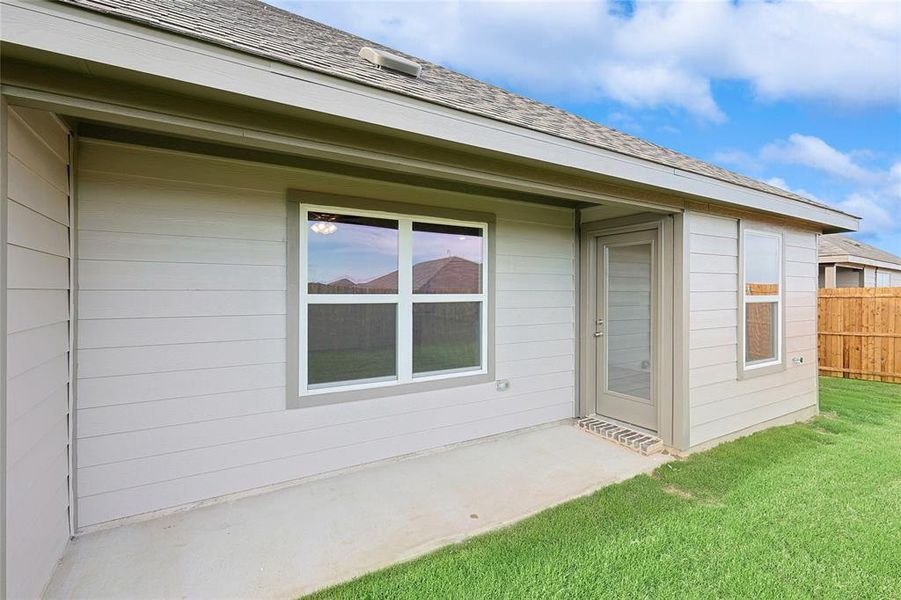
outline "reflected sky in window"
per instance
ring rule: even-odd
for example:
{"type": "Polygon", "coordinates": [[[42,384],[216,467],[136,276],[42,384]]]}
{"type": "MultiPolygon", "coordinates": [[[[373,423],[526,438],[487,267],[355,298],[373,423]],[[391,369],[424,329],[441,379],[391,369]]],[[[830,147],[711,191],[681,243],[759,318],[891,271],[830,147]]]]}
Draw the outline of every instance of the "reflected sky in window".
{"type": "Polygon", "coordinates": [[[478,228],[422,223],[413,223],[413,264],[444,258],[457,257],[481,264],[482,260],[482,230],[478,228]]]}
{"type": "Polygon", "coordinates": [[[356,283],[363,283],[396,271],[398,267],[398,234],[397,221],[321,213],[310,213],[307,226],[308,276],[309,282],[326,284],[346,280],[356,283]]]}

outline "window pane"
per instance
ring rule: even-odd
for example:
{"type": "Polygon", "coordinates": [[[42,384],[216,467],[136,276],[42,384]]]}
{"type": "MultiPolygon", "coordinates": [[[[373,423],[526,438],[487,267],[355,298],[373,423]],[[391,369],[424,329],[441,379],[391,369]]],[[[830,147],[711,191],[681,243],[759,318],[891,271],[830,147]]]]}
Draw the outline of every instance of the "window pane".
{"type": "Polygon", "coordinates": [[[395,304],[348,304],[330,305],[308,305],[308,385],[376,379],[396,379],[396,327],[397,309],[395,304]]]}
{"type": "Polygon", "coordinates": [[[413,373],[422,373],[480,367],[481,361],[480,343],[481,339],[481,302],[458,302],[453,303],[414,303],[413,308],[413,373]]]}
{"type": "Polygon", "coordinates": [[[637,244],[626,246],[612,246],[607,248],[607,379],[607,390],[646,400],[651,400],[651,356],[652,258],[652,244],[637,244]]]}
{"type": "Polygon", "coordinates": [[[397,293],[398,247],[398,224],[395,220],[311,212],[308,218],[307,250],[308,254],[308,292],[312,294],[361,294],[397,293]]]}
{"type": "Polygon", "coordinates": [[[779,293],[780,266],[780,239],[775,237],[746,232],[744,242],[744,261],[745,295],[775,295],[779,293]]]}
{"type": "Polygon", "coordinates": [[[418,293],[447,294],[456,293],[481,293],[482,253],[483,230],[479,228],[423,223],[413,223],[413,292],[418,293]]]}
{"type": "Polygon", "coordinates": [[[774,360],[776,358],[777,322],[778,303],[772,302],[750,302],[745,305],[745,329],[746,361],[749,363],[774,360]]]}

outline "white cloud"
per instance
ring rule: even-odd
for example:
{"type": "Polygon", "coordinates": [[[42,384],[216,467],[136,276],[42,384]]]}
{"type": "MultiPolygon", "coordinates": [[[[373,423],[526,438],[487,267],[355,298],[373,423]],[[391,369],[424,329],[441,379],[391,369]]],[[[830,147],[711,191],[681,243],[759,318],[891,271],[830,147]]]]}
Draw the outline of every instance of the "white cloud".
{"type": "Polygon", "coordinates": [[[747,81],[763,100],[807,99],[852,105],[891,105],[901,101],[901,69],[897,68],[901,47],[901,2],[846,2],[712,2],[636,0],[631,16],[603,0],[575,2],[312,2],[302,0],[280,0],[277,4],[393,47],[463,71],[477,77],[547,95],[582,101],[607,97],[631,107],[670,107],[717,123],[726,118],[711,92],[712,81],[735,80],[747,81]]]}
{"type": "Polygon", "coordinates": [[[758,171],[763,167],[758,158],[751,155],[744,151],[730,148],[717,151],[711,156],[711,161],[716,164],[727,166],[749,173],[758,171]]]}
{"type": "Polygon", "coordinates": [[[821,138],[796,133],[783,140],[777,140],[765,145],[755,154],[736,149],[725,149],[715,153],[712,158],[713,162],[729,165],[746,172],[777,171],[785,165],[799,165],[813,169],[832,178],[823,181],[835,183],[844,179],[842,186],[847,192],[842,199],[826,191],[823,199],[802,188],[794,188],[782,177],[771,177],[765,181],[769,184],[821,202],[830,203],[840,209],[862,218],[860,234],[864,238],[883,246],[893,246],[901,236],[901,159],[886,168],[879,169],[863,165],[856,159],[872,159],[879,154],[867,149],[843,152],[833,147],[821,138]],[[848,183],[852,186],[848,192],[848,183]]]}
{"type": "Polygon", "coordinates": [[[802,188],[791,188],[784,179],[777,177],[773,177],[766,180],[768,184],[813,200],[819,201],[819,199],[813,194],[802,188]]]}
{"type": "MultiPolygon", "coordinates": [[[[882,204],[891,204],[893,200],[870,191],[851,193],[846,199],[838,203],[839,208],[862,218],[861,233],[865,234],[869,233],[879,235],[899,230],[899,225],[897,217],[893,217],[888,208],[882,204]]],[[[898,198],[894,198],[894,203],[897,211],[898,198]]]]}
{"type": "Polygon", "coordinates": [[[801,165],[819,170],[827,174],[864,183],[873,183],[886,175],[871,171],[856,163],[851,153],[843,153],[828,144],[820,138],[794,133],[786,140],[779,140],[763,147],[760,153],[761,158],[766,161],[801,165]]]}

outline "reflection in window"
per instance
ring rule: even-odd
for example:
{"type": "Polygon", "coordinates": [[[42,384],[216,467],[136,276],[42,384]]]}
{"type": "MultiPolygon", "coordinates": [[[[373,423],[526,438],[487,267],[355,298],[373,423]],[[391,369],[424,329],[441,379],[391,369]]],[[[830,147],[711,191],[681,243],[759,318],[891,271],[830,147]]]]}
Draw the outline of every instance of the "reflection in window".
{"type": "Polygon", "coordinates": [[[444,371],[479,368],[481,362],[480,347],[481,325],[481,302],[451,302],[449,303],[414,303],[413,308],[413,372],[417,374],[444,371]]]}
{"type": "Polygon", "coordinates": [[[745,294],[752,296],[774,295],[779,293],[780,265],[780,239],[774,236],[750,232],[746,232],[744,241],[745,273],[745,294]]]}
{"type": "Polygon", "coordinates": [[[745,334],[746,360],[749,363],[774,360],[777,354],[776,342],[777,336],[777,315],[778,303],[774,302],[747,303],[745,316],[746,324],[745,334]]]}
{"type": "Polygon", "coordinates": [[[413,232],[413,293],[432,294],[476,294],[481,292],[481,275],[483,260],[483,230],[478,228],[431,223],[414,222],[412,226],[413,232]]]}
{"type": "Polygon", "coordinates": [[[398,224],[397,220],[316,212],[310,212],[308,218],[307,250],[308,294],[397,294],[398,244],[398,224]]]}
{"type": "Polygon", "coordinates": [[[308,385],[342,382],[354,382],[377,381],[396,378],[397,369],[396,326],[397,309],[395,304],[313,304],[308,306],[308,385]]]}
{"type": "Polygon", "coordinates": [[[652,278],[653,252],[651,244],[637,244],[625,246],[611,246],[607,248],[607,365],[607,390],[646,400],[651,400],[651,336],[652,278]]]}
{"type": "Polygon", "coordinates": [[[744,294],[744,363],[748,368],[777,363],[780,359],[780,345],[781,279],[782,275],[781,260],[781,237],[776,234],[746,230],[743,235],[743,267],[744,279],[742,283],[744,294]]]}
{"type": "Polygon", "coordinates": [[[365,389],[424,380],[487,372],[483,342],[487,336],[485,313],[489,300],[486,292],[483,250],[488,228],[484,223],[429,222],[429,218],[342,209],[327,209],[301,206],[302,229],[301,264],[306,266],[307,278],[299,293],[301,349],[299,382],[301,393],[318,394],[344,388],[365,389]]]}

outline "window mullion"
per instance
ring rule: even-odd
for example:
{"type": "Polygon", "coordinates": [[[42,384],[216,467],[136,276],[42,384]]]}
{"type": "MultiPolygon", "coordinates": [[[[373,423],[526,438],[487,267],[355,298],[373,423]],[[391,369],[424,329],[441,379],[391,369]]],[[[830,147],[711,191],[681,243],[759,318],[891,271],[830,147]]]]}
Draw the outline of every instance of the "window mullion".
{"type": "Polygon", "coordinates": [[[412,333],[413,329],[412,316],[412,273],[413,269],[412,248],[412,220],[403,219],[399,221],[398,266],[398,312],[397,319],[398,377],[399,381],[412,381],[412,333]]]}

